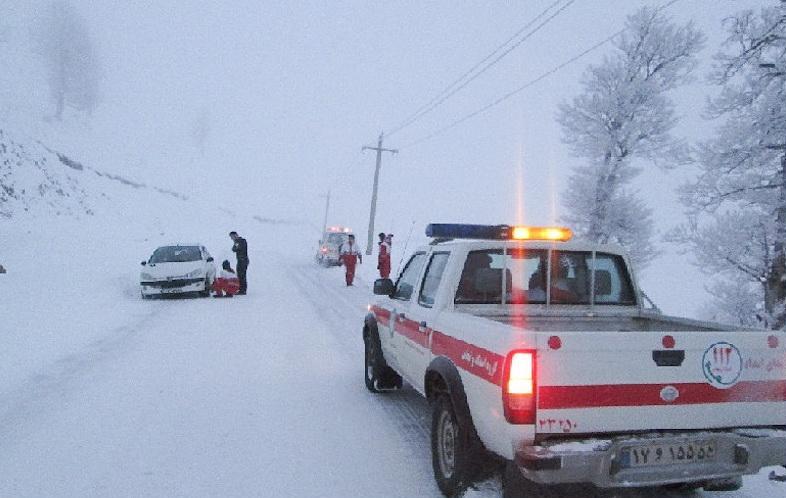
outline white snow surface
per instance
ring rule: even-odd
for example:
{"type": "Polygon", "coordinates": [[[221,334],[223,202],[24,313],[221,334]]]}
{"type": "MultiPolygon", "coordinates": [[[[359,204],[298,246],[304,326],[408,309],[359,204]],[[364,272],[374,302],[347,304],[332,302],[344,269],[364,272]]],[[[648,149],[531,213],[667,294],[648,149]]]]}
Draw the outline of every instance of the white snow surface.
{"type": "MultiPolygon", "coordinates": [[[[319,231],[305,225],[267,224],[207,205],[113,182],[100,186],[109,200],[99,202],[91,189],[85,195],[95,213],[73,217],[35,209],[0,221],[0,262],[9,272],[0,277],[0,497],[390,497],[441,496],[432,477],[429,434],[430,416],[426,402],[410,388],[384,395],[372,395],[363,387],[361,326],[376,269],[375,255],[364,260],[355,287],[344,287],[341,268],[323,269],[312,262],[319,231]],[[139,263],[158,245],[176,240],[201,240],[219,261],[232,258],[227,231],[235,229],[247,238],[250,247],[249,294],[231,299],[195,298],[142,301],[138,286],[139,263]]],[[[770,468],[746,480],[746,487],[736,493],[698,494],[732,498],[786,496],[786,484],[767,480],[770,468]]],[[[465,492],[471,498],[501,496],[501,480],[496,476],[465,492]]],[[[583,487],[577,496],[665,496],[663,492],[627,491],[602,492],[583,487]]],[[[402,256],[394,245],[394,270],[402,256]]]]}

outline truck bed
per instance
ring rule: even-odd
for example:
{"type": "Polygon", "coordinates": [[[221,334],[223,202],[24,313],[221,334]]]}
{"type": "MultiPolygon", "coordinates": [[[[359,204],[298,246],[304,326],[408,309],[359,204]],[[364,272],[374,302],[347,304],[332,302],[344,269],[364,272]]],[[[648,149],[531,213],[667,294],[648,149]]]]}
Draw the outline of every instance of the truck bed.
{"type": "Polygon", "coordinates": [[[461,309],[477,317],[491,319],[504,324],[536,332],[565,331],[604,331],[608,332],[619,331],[650,331],[660,332],[679,331],[725,331],[758,330],[728,326],[715,323],[670,316],[647,311],[623,312],[616,310],[612,313],[607,311],[573,310],[567,310],[527,313],[515,313],[474,309],[461,309]]]}

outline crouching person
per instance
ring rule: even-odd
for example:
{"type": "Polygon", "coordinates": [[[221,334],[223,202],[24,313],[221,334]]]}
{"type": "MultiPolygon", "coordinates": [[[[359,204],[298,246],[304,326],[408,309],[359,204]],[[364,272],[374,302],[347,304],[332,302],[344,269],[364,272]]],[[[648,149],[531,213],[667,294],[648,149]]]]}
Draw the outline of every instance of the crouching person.
{"type": "Polygon", "coordinates": [[[224,260],[222,264],[222,268],[218,275],[215,279],[213,285],[213,289],[215,293],[214,297],[232,297],[239,291],[240,283],[236,273],[232,269],[228,260],[224,260]]]}

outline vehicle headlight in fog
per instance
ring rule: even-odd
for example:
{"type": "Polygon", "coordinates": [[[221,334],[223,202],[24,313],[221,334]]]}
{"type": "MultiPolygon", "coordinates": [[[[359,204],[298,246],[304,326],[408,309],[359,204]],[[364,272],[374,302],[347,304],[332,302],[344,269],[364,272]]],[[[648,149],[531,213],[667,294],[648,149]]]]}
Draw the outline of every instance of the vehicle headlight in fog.
{"type": "Polygon", "coordinates": [[[197,269],[187,274],[187,277],[190,278],[195,278],[199,277],[204,276],[204,274],[203,270],[199,269],[197,269]]]}
{"type": "Polygon", "coordinates": [[[147,273],[141,273],[141,280],[146,281],[150,281],[154,280],[154,278],[151,274],[147,273]]]}

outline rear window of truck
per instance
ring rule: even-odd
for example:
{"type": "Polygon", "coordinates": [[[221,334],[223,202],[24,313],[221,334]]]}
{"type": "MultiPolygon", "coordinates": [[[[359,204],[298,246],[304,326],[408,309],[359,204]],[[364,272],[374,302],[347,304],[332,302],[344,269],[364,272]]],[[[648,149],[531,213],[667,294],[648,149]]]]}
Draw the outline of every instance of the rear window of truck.
{"type": "Polygon", "coordinates": [[[510,249],[506,251],[496,250],[470,251],[465,262],[455,299],[455,304],[528,304],[627,305],[635,304],[633,289],[624,262],[620,256],[611,254],[573,251],[510,249]],[[594,293],[592,287],[594,281],[594,293]]]}

